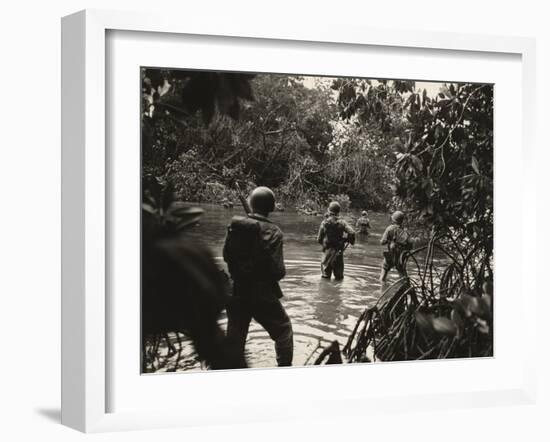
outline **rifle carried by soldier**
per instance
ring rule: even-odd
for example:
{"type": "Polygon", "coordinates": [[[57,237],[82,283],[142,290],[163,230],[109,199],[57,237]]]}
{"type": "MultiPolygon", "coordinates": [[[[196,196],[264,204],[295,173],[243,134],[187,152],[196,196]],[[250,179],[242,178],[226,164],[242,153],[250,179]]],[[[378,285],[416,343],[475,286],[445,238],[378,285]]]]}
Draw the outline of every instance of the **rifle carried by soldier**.
{"type": "Polygon", "coordinates": [[[235,183],[235,188],[237,192],[237,195],[245,212],[247,215],[251,213],[252,213],[252,211],[247,200],[243,195],[240,187],[237,181],[235,183]]]}

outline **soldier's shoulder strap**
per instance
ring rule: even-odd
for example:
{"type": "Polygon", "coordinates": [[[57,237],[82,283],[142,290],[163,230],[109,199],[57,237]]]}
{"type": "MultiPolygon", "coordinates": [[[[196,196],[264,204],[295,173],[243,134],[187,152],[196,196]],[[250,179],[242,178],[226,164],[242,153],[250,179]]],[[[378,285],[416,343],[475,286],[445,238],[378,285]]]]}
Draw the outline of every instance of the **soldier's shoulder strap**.
{"type": "Polygon", "coordinates": [[[259,221],[255,219],[248,216],[234,216],[231,221],[230,225],[230,229],[239,231],[246,230],[259,230],[260,225],[259,221]]]}

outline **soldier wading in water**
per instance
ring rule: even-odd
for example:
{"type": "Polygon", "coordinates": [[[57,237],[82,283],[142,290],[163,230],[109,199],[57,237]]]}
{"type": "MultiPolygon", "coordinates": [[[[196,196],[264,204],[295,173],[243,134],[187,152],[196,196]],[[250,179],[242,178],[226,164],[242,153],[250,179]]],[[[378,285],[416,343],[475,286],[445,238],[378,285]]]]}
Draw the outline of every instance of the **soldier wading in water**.
{"type": "Polygon", "coordinates": [[[344,276],[344,264],[343,253],[346,243],[354,245],[355,239],[355,231],[342,219],[338,217],[341,209],[339,203],[335,201],[329,204],[328,211],[328,217],[322,221],[318,234],[318,242],[322,245],[323,254],[321,264],[321,274],[322,278],[330,279],[333,273],[336,280],[342,280],[344,276]]]}
{"type": "Polygon", "coordinates": [[[367,211],[362,211],[361,215],[358,219],[356,223],[356,229],[358,229],[359,233],[363,235],[366,239],[367,238],[369,234],[369,229],[371,228],[370,224],[370,220],[369,220],[367,211]]]}
{"type": "Polygon", "coordinates": [[[384,259],[383,260],[380,281],[384,283],[390,270],[395,267],[401,279],[407,275],[405,265],[403,261],[403,252],[410,250],[413,245],[413,241],[410,235],[402,226],[406,215],[400,211],[395,211],[391,217],[392,223],[385,230],[380,241],[381,245],[387,245],[387,251],[383,252],[384,259]]]}
{"type": "Polygon", "coordinates": [[[253,317],[268,333],[275,344],[277,362],[279,366],[291,366],[293,357],[293,333],[290,319],[280,301],[283,295],[278,282],[286,275],[283,257],[283,232],[267,217],[275,208],[275,198],[273,193],[268,187],[258,187],[250,194],[249,203],[252,212],[245,217],[234,216],[229,226],[223,250],[223,256],[233,280],[233,293],[227,309],[228,317],[227,337],[236,348],[243,353],[250,323],[253,317]]]}

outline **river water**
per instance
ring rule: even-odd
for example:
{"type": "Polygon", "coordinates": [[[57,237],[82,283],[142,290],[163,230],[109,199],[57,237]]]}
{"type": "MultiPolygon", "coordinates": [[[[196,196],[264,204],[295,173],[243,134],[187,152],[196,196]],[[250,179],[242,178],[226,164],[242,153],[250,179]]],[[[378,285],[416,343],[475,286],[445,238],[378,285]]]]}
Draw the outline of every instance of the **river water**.
{"type": "MultiPolygon", "coordinates": [[[[334,339],[343,347],[358,318],[365,308],[373,306],[381,295],[379,277],[383,249],[379,242],[382,234],[389,221],[389,215],[369,212],[371,229],[368,240],[359,234],[355,244],[345,251],[345,276],[343,281],[325,280],[320,277],[320,267],[321,249],[316,240],[318,229],[323,217],[306,215],[294,211],[274,212],[270,218],[280,226],[284,234],[284,250],[286,277],[280,282],[284,295],[281,300],[293,324],[294,338],[294,365],[304,365],[307,358],[311,364],[316,355],[334,339]]],[[[225,267],[221,254],[227,226],[234,215],[242,215],[242,208],[226,209],[218,205],[196,204],[205,211],[200,223],[191,232],[210,246],[220,266],[225,267]]],[[[276,366],[274,346],[268,335],[256,322],[252,321],[246,345],[247,360],[251,368],[276,366]]],[[[168,359],[158,371],[183,371],[200,369],[200,364],[194,357],[191,345],[184,339],[181,354],[168,359]]],[[[351,212],[343,218],[354,224],[359,214],[351,212]]],[[[222,328],[226,326],[225,313],[221,319],[222,328]]],[[[398,275],[389,273],[388,283],[398,275]]],[[[170,336],[175,344],[175,336],[170,336]]],[[[166,353],[167,348],[160,348],[166,353]]]]}

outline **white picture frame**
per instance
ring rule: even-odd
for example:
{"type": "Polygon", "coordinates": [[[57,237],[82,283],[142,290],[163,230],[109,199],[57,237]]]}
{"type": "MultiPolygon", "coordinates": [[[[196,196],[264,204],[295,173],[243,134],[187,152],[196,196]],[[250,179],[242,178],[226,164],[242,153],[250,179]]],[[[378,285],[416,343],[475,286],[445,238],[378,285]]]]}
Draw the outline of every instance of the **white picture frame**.
{"type": "MultiPolygon", "coordinates": [[[[334,415],[335,409],[327,406],[335,398],[324,400],[312,398],[309,407],[296,406],[264,408],[244,403],[244,398],[230,411],[222,400],[209,415],[199,406],[193,414],[189,410],[157,407],[155,411],[108,412],[108,394],[112,386],[107,375],[110,359],[108,337],[110,314],[107,290],[108,284],[109,198],[106,120],[109,116],[107,107],[106,60],[106,36],[109,31],[136,31],[178,35],[197,35],[280,41],[374,46],[382,48],[424,49],[444,51],[465,51],[479,53],[513,54],[521,58],[521,92],[522,116],[518,122],[521,126],[521,157],[523,170],[522,203],[522,221],[535,217],[535,195],[525,190],[536,185],[534,174],[529,174],[534,162],[535,44],[533,39],[399,30],[395,31],[339,26],[321,26],[309,25],[280,27],[277,23],[240,23],[211,21],[209,17],[195,17],[184,24],[176,17],[96,10],[87,10],[62,18],[62,340],[62,423],[83,432],[91,432],[206,424],[215,418],[217,422],[239,422],[334,415]]],[[[335,402],[338,414],[366,414],[372,412],[406,410],[410,407],[426,409],[532,403],[535,397],[535,339],[535,324],[523,314],[521,321],[526,335],[521,372],[504,388],[484,390],[480,388],[459,393],[405,395],[392,391],[373,402],[361,399],[361,392],[354,396],[343,396],[335,402]]],[[[518,309],[523,311],[537,303],[533,281],[523,277],[518,309]]],[[[521,245],[521,261],[524,266],[535,245],[526,243],[521,245]]],[[[323,368],[334,373],[343,367],[323,368]]],[[[253,377],[273,376],[265,371],[253,377]]],[[[362,370],[366,367],[356,366],[353,370],[362,370]]],[[[287,378],[293,371],[284,371],[287,378]]]]}

